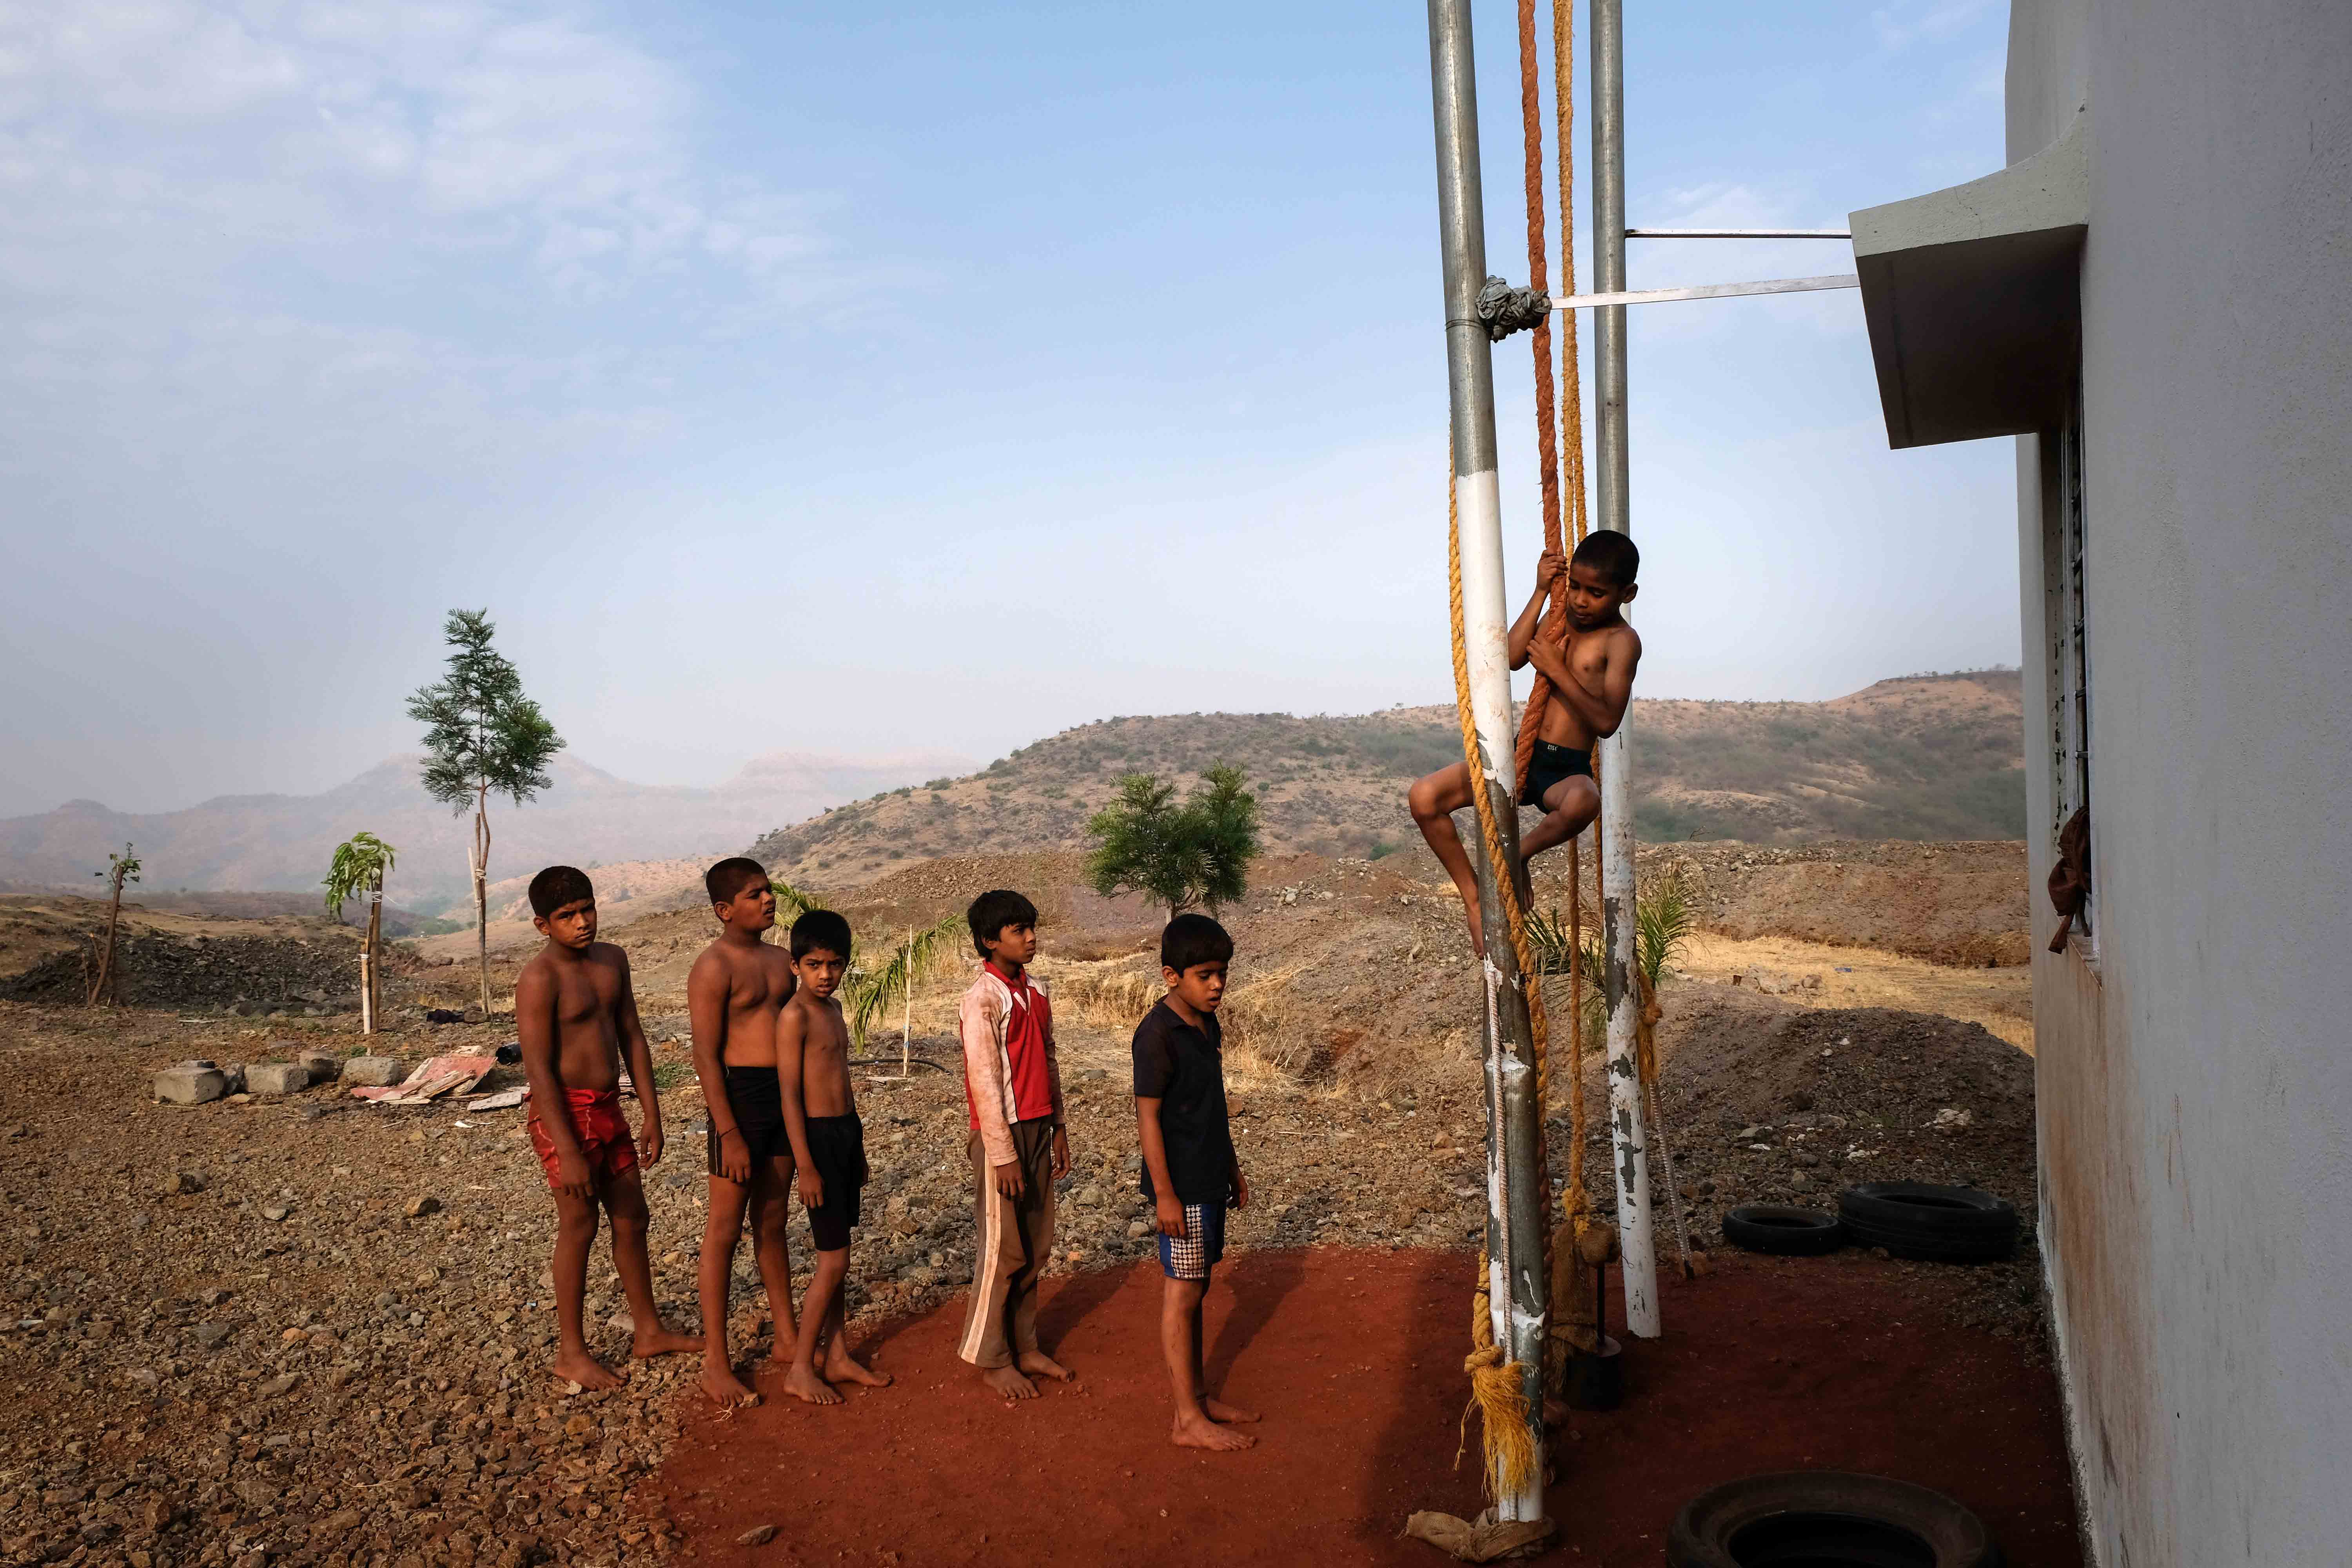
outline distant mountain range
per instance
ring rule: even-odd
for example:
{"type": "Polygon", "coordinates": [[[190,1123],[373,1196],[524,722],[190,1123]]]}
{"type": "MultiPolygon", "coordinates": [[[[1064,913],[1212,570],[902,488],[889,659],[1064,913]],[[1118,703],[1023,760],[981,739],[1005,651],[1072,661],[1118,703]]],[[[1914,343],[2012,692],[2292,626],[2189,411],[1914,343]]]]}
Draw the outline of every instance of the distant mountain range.
{"type": "MultiPolygon", "coordinates": [[[[1377,857],[1401,848],[1425,854],[1403,800],[1411,779],[1461,757],[1453,708],[1402,708],[1355,717],[1219,714],[1110,719],[1043,739],[968,777],[884,792],[765,836],[751,850],[779,877],[824,889],[855,887],[908,861],[940,856],[1085,848],[1087,820],[1115,794],[1121,775],[1139,771],[1186,782],[1220,761],[1243,766],[1259,797],[1265,850],[1377,857]]],[[[1645,840],[2008,839],[2024,833],[2021,678],[2012,669],[1894,679],[1822,703],[1635,700],[1631,730],[1637,833],[1645,840]]]]}
{"type": "MultiPolygon", "coordinates": [[[[399,851],[387,901],[426,915],[468,913],[467,820],[427,798],[418,781],[420,758],[398,755],[320,795],[228,795],[174,812],[134,816],[80,799],[44,814],[0,820],[0,886],[89,890],[109,853],[132,842],[145,868],[141,889],[311,890],[319,886],[335,846],[361,829],[374,832],[399,851]]],[[[972,761],[945,752],[862,758],[778,753],[755,759],[716,788],[646,785],[622,780],[565,752],[551,764],[552,785],[524,807],[493,796],[491,877],[504,879],[557,860],[583,864],[735,852],[761,835],[842,803],[917,781],[967,772],[972,761]]]]}

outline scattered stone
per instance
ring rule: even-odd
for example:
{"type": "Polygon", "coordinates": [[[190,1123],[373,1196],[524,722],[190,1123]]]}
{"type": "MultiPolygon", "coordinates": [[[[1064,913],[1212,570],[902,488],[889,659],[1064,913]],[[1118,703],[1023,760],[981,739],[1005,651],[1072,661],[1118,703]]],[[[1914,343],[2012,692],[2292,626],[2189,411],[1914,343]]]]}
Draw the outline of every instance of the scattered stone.
{"type": "Polygon", "coordinates": [[[765,1544],[776,1535],[776,1527],[772,1524],[762,1524],[747,1531],[738,1536],[736,1543],[742,1546],[754,1546],[765,1544]]]}
{"type": "Polygon", "coordinates": [[[196,1324],[191,1331],[191,1337],[199,1348],[209,1351],[216,1349],[231,1336],[233,1331],[229,1325],[215,1321],[206,1321],[196,1324]]]}
{"type": "Polygon", "coordinates": [[[264,1218],[274,1223],[283,1223],[292,1213],[290,1206],[282,1203],[268,1205],[263,1208],[261,1212],[264,1218]]]}
{"type": "Polygon", "coordinates": [[[405,1076],[405,1069],[398,1058],[376,1056],[352,1058],[341,1065],[341,1080],[353,1086],[373,1087],[390,1087],[401,1083],[405,1076]]]}
{"type": "Polygon", "coordinates": [[[173,1195],[198,1193],[204,1190],[205,1185],[204,1178],[195,1173],[183,1170],[176,1170],[165,1173],[158,1183],[158,1190],[164,1194],[173,1195]]]}
{"type": "Polygon", "coordinates": [[[253,1065],[247,1069],[247,1084],[249,1090],[257,1095],[281,1095],[298,1092],[310,1087],[312,1078],[308,1068],[298,1062],[271,1062],[253,1065]]]}
{"type": "Polygon", "coordinates": [[[404,1212],[408,1217],[415,1218],[424,1217],[441,1211],[443,1205],[437,1197],[426,1194],[413,1199],[404,1206],[404,1212]]]}
{"type": "Polygon", "coordinates": [[[228,1092],[228,1076],[210,1063],[181,1063],[158,1072],[153,1079],[153,1094],[156,1099],[166,1103],[184,1104],[204,1103],[221,1099],[228,1092]]]}
{"type": "Polygon", "coordinates": [[[302,1380],[299,1373],[287,1373],[273,1378],[263,1384],[257,1391],[259,1396],[265,1399],[278,1397],[291,1391],[302,1380]]]}
{"type": "Polygon", "coordinates": [[[344,1064],[344,1058],[329,1052],[315,1050],[304,1050],[295,1058],[309,1073],[313,1083],[326,1083],[335,1081],[341,1077],[344,1064]]]}

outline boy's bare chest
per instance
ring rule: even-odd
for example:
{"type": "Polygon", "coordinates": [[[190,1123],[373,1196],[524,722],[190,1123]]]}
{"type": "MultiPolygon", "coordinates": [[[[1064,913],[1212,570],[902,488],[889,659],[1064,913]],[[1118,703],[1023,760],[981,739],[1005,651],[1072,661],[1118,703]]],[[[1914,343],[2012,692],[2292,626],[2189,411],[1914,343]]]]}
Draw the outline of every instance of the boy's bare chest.
{"type": "Polygon", "coordinates": [[[762,953],[734,961],[730,971],[730,1005],[739,1012],[747,1014],[774,1010],[789,1000],[794,991],[794,983],[790,965],[762,953]]]}
{"type": "Polygon", "coordinates": [[[585,1024],[610,1016],[617,992],[617,979],[600,966],[592,966],[560,976],[557,990],[557,1010],[559,1020],[567,1025],[585,1024]]]}

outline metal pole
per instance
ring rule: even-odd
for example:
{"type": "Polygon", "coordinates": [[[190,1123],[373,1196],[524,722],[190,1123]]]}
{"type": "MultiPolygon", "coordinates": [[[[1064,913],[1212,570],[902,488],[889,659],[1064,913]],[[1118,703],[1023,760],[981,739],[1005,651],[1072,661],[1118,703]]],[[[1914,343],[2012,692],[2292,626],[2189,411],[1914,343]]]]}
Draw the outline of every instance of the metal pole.
{"type": "MultiPolygon", "coordinates": [[[[1486,273],[1470,0],[1428,0],[1454,483],[1468,667],[1481,775],[1473,785],[1487,790],[1510,868],[1518,866],[1513,743],[1490,343],[1475,304],[1486,273]]],[[[1496,1344],[1525,1369],[1528,1433],[1537,1451],[1532,1480],[1507,1491],[1496,1477],[1495,1515],[1501,1521],[1543,1520],[1542,1375],[1549,1292],[1542,1255],[1549,1201],[1538,1181],[1541,1127],[1527,999],[1492,869],[1475,827],[1473,853],[1485,933],[1486,1065],[1488,1112],[1488,1284],[1496,1344]]]]}
{"type": "MultiPolygon", "coordinates": [[[[1602,798],[1602,908],[1605,995],[1609,1010],[1607,1055],[1626,1328],[1636,1338],[1661,1334],[1642,1098],[1635,1058],[1639,988],[1632,981],[1638,938],[1634,918],[1634,835],[1629,759],[1630,711],[1617,731],[1598,744],[1602,798]]],[[[1595,292],[1626,292],[1623,82],[1622,0],[1591,0],[1595,292]]],[[[1630,534],[1626,313],[1622,304],[1595,309],[1595,363],[1599,394],[1595,487],[1598,527],[1630,534]]]]}

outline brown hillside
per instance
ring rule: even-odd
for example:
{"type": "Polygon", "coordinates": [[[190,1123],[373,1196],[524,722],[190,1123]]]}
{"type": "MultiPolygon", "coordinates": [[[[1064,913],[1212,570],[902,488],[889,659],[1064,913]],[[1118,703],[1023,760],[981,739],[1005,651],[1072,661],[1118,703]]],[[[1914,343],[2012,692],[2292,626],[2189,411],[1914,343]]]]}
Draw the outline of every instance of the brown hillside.
{"type": "MultiPolygon", "coordinates": [[[[877,795],[762,837],[751,852],[786,879],[837,889],[861,884],[904,862],[936,858],[1084,848],[1086,823],[1132,771],[1189,779],[1218,761],[1243,766],[1260,797],[1267,853],[1374,857],[1420,843],[1402,800],[1409,780],[1459,755],[1451,708],[1423,707],[1351,717],[1226,714],[1118,718],[1076,728],[1026,746],[976,773],[877,795]]],[[[1895,679],[1828,702],[1636,701],[1633,721],[1639,832],[1648,841],[1727,838],[1780,844],[1834,838],[2003,840],[2022,832],[2020,681],[2014,670],[1895,679]]]]}

